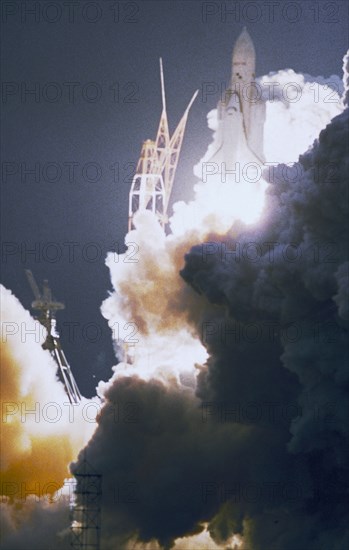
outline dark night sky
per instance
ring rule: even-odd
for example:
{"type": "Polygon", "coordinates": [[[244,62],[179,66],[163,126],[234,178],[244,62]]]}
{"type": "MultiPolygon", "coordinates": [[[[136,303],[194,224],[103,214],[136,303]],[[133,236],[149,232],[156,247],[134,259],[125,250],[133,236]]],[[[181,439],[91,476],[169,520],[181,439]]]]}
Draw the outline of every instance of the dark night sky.
{"type": "MultiPolygon", "coordinates": [[[[37,22],[29,12],[21,21],[20,5],[33,6],[34,2],[3,2],[2,91],[2,283],[13,291],[27,309],[31,305],[32,295],[24,274],[24,268],[31,268],[38,282],[48,277],[54,295],[65,302],[66,308],[58,317],[64,348],[83,394],[93,396],[96,380],[109,378],[115,360],[108,325],[99,312],[100,304],[111,288],[108,270],[104,265],[105,252],[115,249],[118,241],[121,251],[127,227],[127,207],[132,165],[137,162],[142,141],[155,136],[161,109],[158,57],[163,57],[170,129],[174,128],[195,89],[202,90],[206,82],[216,83],[218,87],[229,78],[232,45],[245,24],[255,42],[258,75],[285,68],[314,75],[342,75],[342,59],[347,47],[348,12],[346,2],[297,2],[299,20],[290,2],[278,0],[273,21],[267,10],[273,2],[210,2],[210,7],[219,11],[203,21],[204,2],[198,1],[161,1],[98,2],[99,12],[94,11],[93,2],[75,2],[74,21],[69,21],[67,2],[38,2],[40,9],[37,22]],[[97,322],[103,335],[94,343],[83,338],[83,326],[97,322]],[[47,254],[55,254],[45,246],[51,241],[64,253],[58,261],[50,262],[47,254]],[[25,100],[21,96],[21,83],[38,87],[39,96],[28,95],[25,100]],[[221,6],[230,7],[240,5],[241,17],[221,14],[221,6]],[[97,163],[101,171],[99,181],[93,181],[95,171],[82,170],[87,163],[97,163]],[[35,164],[40,165],[38,179],[21,173],[21,167],[33,168],[35,164]],[[35,244],[41,251],[37,257],[20,253],[21,247],[34,248],[35,244]],[[68,322],[78,322],[76,336],[69,341],[67,326],[68,322]],[[46,173],[47,163],[55,163],[62,172],[53,183],[53,167],[46,173]],[[74,103],[69,96],[67,83],[76,83],[74,103]],[[67,163],[76,163],[75,173],[70,182],[67,163]],[[86,254],[93,256],[97,246],[101,253],[97,261],[88,261],[86,254]],[[77,243],[70,262],[67,242],[77,243]],[[119,164],[119,178],[115,178],[110,166],[119,164]],[[53,19],[58,6],[63,6],[61,15],[57,12],[57,21],[49,22],[44,19],[53,19]],[[119,21],[114,21],[113,5],[119,7],[119,21]],[[102,97],[90,102],[97,88],[102,97]],[[249,21],[257,14],[255,5],[259,10],[260,21],[249,21]],[[62,92],[61,98],[51,102],[57,90],[62,92]],[[98,22],[88,22],[97,15],[98,22]]],[[[172,199],[191,198],[193,182],[192,167],[204,153],[212,135],[206,124],[206,114],[217,104],[219,93],[212,94],[205,102],[201,92],[190,113],[172,199]]]]}

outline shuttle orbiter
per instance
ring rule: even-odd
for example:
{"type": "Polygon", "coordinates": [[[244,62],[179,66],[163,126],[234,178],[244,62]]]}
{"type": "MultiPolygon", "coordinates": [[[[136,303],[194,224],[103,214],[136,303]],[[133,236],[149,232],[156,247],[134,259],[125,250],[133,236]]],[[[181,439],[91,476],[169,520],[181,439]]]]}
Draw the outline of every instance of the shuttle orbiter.
{"type": "Polygon", "coordinates": [[[245,27],[234,45],[232,57],[232,71],[230,85],[225,93],[225,97],[218,103],[217,110],[218,125],[214,143],[211,148],[210,155],[204,159],[206,162],[225,163],[225,170],[235,169],[237,162],[254,162],[260,164],[264,164],[263,141],[263,136],[265,117],[265,102],[261,97],[260,90],[255,82],[255,49],[251,38],[245,27]]]}

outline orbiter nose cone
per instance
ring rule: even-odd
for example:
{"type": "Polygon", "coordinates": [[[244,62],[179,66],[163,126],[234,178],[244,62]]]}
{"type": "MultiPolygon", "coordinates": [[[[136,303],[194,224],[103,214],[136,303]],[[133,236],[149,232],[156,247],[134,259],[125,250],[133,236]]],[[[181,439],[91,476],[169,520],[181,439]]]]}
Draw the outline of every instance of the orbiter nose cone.
{"type": "Polygon", "coordinates": [[[253,42],[248,32],[247,31],[246,27],[244,27],[234,46],[233,53],[233,61],[239,59],[243,58],[245,59],[249,57],[251,58],[255,58],[255,50],[253,42]]]}

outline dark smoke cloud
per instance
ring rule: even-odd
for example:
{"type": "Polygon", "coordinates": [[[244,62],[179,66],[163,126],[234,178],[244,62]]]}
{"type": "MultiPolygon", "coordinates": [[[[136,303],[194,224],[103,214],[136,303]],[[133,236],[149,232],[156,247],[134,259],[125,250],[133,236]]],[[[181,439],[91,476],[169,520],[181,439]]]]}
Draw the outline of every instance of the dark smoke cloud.
{"type": "MultiPolygon", "coordinates": [[[[301,174],[296,182],[285,179],[283,167],[279,166],[271,177],[263,219],[259,226],[249,229],[235,225],[226,237],[210,236],[211,248],[204,244],[194,247],[186,256],[182,276],[194,293],[202,297],[201,311],[191,312],[192,323],[211,356],[199,374],[197,395],[176,386],[166,387],[156,380],[145,382],[135,376],[116,379],[107,391],[97,430],[86,449],[88,460],[103,477],[103,541],[106,549],[127,549],[129,540],[136,536],[143,541],[157,540],[168,549],[176,538],[201,530],[198,524],[207,520],[213,540],[222,543],[234,533],[243,534],[245,550],[341,550],[347,546],[346,517],[348,489],[348,471],[346,456],[348,430],[346,348],[347,324],[347,254],[348,114],[347,109],[324,129],[312,149],[300,157],[301,174]],[[234,243],[242,250],[253,242],[258,253],[254,259],[228,254],[222,256],[222,250],[232,252],[234,243]]],[[[72,472],[82,462],[82,454],[72,472]]]]}
{"type": "Polygon", "coordinates": [[[8,505],[5,500],[0,504],[1,522],[1,533],[0,550],[67,550],[72,547],[70,545],[69,516],[69,500],[62,496],[52,504],[47,500],[42,499],[38,503],[35,497],[27,497],[25,501],[16,503],[16,505],[8,505]]]}
{"type": "MultiPolygon", "coordinates": [[[[95,470],[103,473],[103,536],[105,547],[109,549],[109,539],[114,536],[113,544],[126,549],[127,541],[136,534],[143,541],[158,539],[162,546],[169,547],[177,536],[202,531],[199,522],[207,521],[216,514],[230,492],[236,494],[239,484],[255,486],[256,480],[262,479],[266,486],[273,483],[286,484],[293,467],[285,446],[289,437],[285,429],[271,425],[242,423],[232,424],[210,421],[214,410],[206,404],[203,408],[200,401],[194,398],[191,391],[183,392],[183,388],[166,388],[158,381],[145,382],[135,377],[121,379],[109,389],[106,395],[106,404],[100,417],[98,430],[87,448],[87,458],[95,470]],[[134,410],[129,418],[115,418],[116,407],[122,410],[134,410]],[[255,461],[258,448],[258,466],[255,461]]],[[[271,498],[269,485],[260,499],[243,499],[230,511],[229,522],[236,532],[242,529],[241,521],[245,514],[252,514],[263,508],[263,501],[271,498]]]]}
{"type": "MultiPolygon", "coordinates": [[[[323,130],[313,148],[299,159],[303,175],[293,184],[282,179],[283,167],[279,166],[272,179],[268,193],[264,225],[257,230],[241,233],[234,238],[242,246],[253,241],[268,250],[255,263],[245,258],[227,257],[225,262],[217,253],[203,262],[203,247],[194,247],[187,256],[182,275],[196,290],[205,294],[209,300],[224,307],[232,325],[232,319],[242,327],[249,323],[263,321],[263,327],[274,321],[280,333],[281,355],[276,346],[268,348],[260,340],[253,351],[253,345],[233,344],[230,349],[216,338],[212,343],[208,370],[201,374],[198,393],[202,399],[239,399],[266,400],[291,403],[296,414],[288,426],[291,438],[286,447],[295,461],[301,461],[311,479],[311,488],[294,504],[285,502],[283,507],[265,509],[262,516],[248,517],[244,534],[247,547],[255,549],[295,549],[344,548],[346,508],[348,501],[348,472],[346,458],[348,438],[348,373],[347,369],[348,271],[347,253],[348,247],[348,109],[323,130]],[[297,331],[293,334],[281,331],[288,326],[297,331]],[[276,243],[274,254],[270,254],[272,242],[276,243]],[[292,373],[297,379],[286,380],[292,373]]],[[[304,487],[303,474],[296,467],[299,486],[304,487]]]]}

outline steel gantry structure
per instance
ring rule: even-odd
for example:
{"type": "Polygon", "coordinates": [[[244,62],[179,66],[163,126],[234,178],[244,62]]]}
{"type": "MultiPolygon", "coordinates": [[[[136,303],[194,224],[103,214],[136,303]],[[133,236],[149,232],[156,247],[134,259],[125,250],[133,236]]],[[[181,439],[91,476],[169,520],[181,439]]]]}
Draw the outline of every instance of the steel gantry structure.
{"type": "Polygon", "coordinates": [[[143,143],[135,174],[132,181],[129,198],[129,230],[134,228],[133,220],[136,212],[140,211],[149,210],[156,216],[162,227],[168,222],[167,212],[182,143],[189,111],[198,93],[198,89],[193,95],[176,129],[170,138],[166,107],[166,101],[162,61],[160,57],[160,71],[162,102],[162,112],[155,142],[147,138],[143,143]]]}
{"type": "Polygon", "coordinates": [[[47,280],[44,280],[42,293],[41,293],[32,273],[31,270],[26,270],[26,274],[34,295],[35,299],[31,304],[32,308],[39,311],[39,313],[36,318],[45,328],[47,332],[46,339],[42,346],[45,349],[49,350],[51,355],[57,364],[58,375],[64,386],[69,399],[70,403],[78,403],[81,399],[81,395],[67,359],[61,346],[59,334],[56,327],[56,311],[64,309],[65,305],[61,302],[56,301],[53,297],[47,280]]]}

